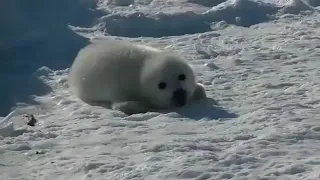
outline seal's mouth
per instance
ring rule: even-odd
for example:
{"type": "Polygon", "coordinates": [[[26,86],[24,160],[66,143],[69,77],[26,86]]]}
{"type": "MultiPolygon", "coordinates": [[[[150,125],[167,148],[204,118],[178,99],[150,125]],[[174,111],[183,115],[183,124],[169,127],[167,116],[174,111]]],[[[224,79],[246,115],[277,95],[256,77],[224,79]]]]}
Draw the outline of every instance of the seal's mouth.
{"type": "Polygon", "coordinates": [[[176,90],[173,93],[172,100],[175,106],[180,107],[184,106],[187,102],[187,93],[184,89],[180,88],[176,90]]]}

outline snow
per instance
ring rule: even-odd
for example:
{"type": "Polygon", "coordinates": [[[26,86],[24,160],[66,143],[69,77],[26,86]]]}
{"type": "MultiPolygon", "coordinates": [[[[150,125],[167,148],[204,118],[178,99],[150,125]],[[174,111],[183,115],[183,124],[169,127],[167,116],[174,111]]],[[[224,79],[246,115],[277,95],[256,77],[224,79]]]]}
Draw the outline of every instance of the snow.
{"type": "Polygon", "coordinates": [[[237,180],[260,179],[294,179],[315,180],[320,179],[320,79],[319,62],[320,50],[320,24],[319,1],[315,0],[213,0],[139,0],[131,1],[101,0],[97,1],[83,0],[27,1],[10,0],[0,2],[0,15],[1,99],[0,142],[0,179],[10,180],[65,179],[151,179],[192,179],[199,180],[232,179],[237,180]],[[109,39],[115,38],[172,50],[185,56],[195,68],[198,80],[204,84],[209,99],[183,108],[176,112],[138,114],[127,116],[120,112],[96,106],[90,106],[82,102],[70,92],[66,80],[70,64],[78,50],[93,39],[109,39]],[[31,113],[39,121],[35,127],[27,126],[23,113],[31,113]]]}

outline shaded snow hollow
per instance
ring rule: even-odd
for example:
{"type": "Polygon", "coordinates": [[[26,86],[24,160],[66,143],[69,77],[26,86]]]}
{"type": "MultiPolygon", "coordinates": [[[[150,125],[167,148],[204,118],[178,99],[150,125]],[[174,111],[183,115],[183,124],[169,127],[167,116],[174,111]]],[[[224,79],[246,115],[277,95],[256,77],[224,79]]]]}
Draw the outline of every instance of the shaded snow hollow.
{"type": "Polygon", "coordinates": [[[247,180],[270,179],[298,179],[313,180],[320,179],[320,98],[319,58],[320,54],[320,17],[318,0],[265,0],[261,1],[243,0],[104,0],[95,1],[87,0],[24,1],[12,0],[0,2],[0,25],[1,91],[0,116],[8,116],[0,121],[0,179],[12,180],[63,179],[135,179],[161,180],[178,179],[210,180],[221,179],[247,180]],[[76,53],[92,39],[100,39],[116,38],[172,50],[185,56],[195,68],[198,80],[204,84],[209,97],[208,101],[190,105],[177,112],[139,114],[127,116],[120,112],[98,107],[91,107],[72,95],[66,81],[69,68],[76,53]],[[26,126],[22,113],[32,113],[39,120],[35,127],[26,126]],[[12,107],[19,102],[16,109],[10,114],[12,107]]]}

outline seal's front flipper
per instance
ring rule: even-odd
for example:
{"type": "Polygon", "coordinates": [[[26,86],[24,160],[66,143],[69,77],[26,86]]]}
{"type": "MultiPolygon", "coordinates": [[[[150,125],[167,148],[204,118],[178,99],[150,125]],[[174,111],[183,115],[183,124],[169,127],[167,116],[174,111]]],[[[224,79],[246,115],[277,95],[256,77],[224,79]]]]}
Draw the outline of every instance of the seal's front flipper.
{"type": "Polygon", "coordinates": [[[192,97],[193,101],[196,101],[204,99],[207,97],[206,92],[203,85],[199,83],[197,83],[197,85],[192,97]]]}
{"type": "Polygon", "coordinates": [[[111,106],[113,110],[118,110],[123,112],[128,115],[136,114],[140,113],[144,113],[148,112],[148,108],[141,103],[137,101],[128,101],[124,102],[116,102],[112,103],[112,106],[111,106]]]}

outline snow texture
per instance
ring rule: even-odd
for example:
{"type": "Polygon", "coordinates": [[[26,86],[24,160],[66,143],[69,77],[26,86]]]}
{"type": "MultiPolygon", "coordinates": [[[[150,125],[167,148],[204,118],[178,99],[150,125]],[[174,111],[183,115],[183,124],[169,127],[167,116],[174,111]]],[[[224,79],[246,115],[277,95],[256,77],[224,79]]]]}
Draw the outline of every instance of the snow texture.
{"type": "Polygon", "coordinates": [[[320,179],[320,41],[320,5],[318,0],[147,0],[54,0],[30,1],[7,0],[0,2],[0,69],[1,75],[0,132],[0,179],[7,180],[74,180],[84,179],[137,180],[168,180],[179,179],[212,180],[228,179],[239,180],[298,180],[316,180],[320,179]],[[209,99],[185,107],[176,112],[138,114],[127,116],[121,112],[85,104],[72,94],[67,84],[67,75],[71,64],[77,52],[93,39],[118,39],[145,44],[164,49],[172,50],[186,57],[195,68],[198,81],[204,84],[209,99]],[[33,127],[27,125],[23,113],[33,114],[39,122],[33,127]]]}

